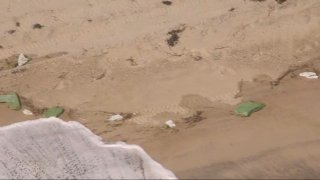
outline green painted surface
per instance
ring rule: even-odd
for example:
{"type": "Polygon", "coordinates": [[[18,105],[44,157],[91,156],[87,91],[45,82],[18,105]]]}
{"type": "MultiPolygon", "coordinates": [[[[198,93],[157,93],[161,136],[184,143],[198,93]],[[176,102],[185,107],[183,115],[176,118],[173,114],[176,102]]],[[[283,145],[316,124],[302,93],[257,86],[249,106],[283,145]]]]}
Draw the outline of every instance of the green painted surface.
{"type": "Polygon", "coordinates": [[[10,109],[16,110],[20,110],[21,108],[21,104],[18,94],[14,92],[12,92],[6,95],[0,95],[0,103],[6,103],[10,109]]]}
{"type": "Polygon", "coordinates": [[[262,103],[250,101],[251,102],[246,102],[240,103],[240,104],[236,106],[235,111],[236,114],[240,116],[244,116],[247,117],[251,115],[251,114],[264,108],[266,105],[262,103]]]}
{"type": "Polygon", "coordinates": [[[46,110],[43,114],[43,116],[47,118],[50,117],[58,117],[63,114],[64,110],[63,108],[59,107],[52,107],[54,108],[50,108],[46,110]]]}

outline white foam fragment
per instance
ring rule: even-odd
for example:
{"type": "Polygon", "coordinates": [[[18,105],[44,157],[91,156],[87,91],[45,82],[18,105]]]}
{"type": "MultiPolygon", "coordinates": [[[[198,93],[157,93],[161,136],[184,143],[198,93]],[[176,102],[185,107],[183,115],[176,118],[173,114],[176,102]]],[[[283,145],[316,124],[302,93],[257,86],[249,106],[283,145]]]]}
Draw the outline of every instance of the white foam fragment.
{"type": "Polygon", "coordinates": [[[21,53],[18,58],[18,66],[22,66],[26,64],[29,60],[29,59],[24,56],[25,55],[21,53]]]}
{"type": "Polygon", "coordinates": [[[112,115],[109,119],[110,121],[114,121],[123,120],[124,117],[118,114],[114,115],[112,115]]]}
{"type": "Polygon", "coordinates": [[[319,78],[317,74],[314,72],[303,72],[299,74],[299,76],[304,77],[310,79],[318,79],[319,78]]]}
{"type": "Polygon", "coordinates": [[[73,121],[65,122],[57,118],[43,118],[36,120],[22,122],[0,128],[0,178],[3,179],[176,179],[174,174],[150,158],[139,146],[122,143],[110,144],[104,144],[99,136],[97,136],[88,129],[79,123],[73,121]]]}
{"type": "Polygon", "coordinates": [[[175,123],[171,120],[166,121],[165,123],[168,127],[172,128],[176,127],[175,123]]]}
{"type": "Polygon", "coordinates": [[[23,114],[31,116],[32,115],[34,114],[29,110],[25,109],[21,112],[23,112],[23,114]]]}

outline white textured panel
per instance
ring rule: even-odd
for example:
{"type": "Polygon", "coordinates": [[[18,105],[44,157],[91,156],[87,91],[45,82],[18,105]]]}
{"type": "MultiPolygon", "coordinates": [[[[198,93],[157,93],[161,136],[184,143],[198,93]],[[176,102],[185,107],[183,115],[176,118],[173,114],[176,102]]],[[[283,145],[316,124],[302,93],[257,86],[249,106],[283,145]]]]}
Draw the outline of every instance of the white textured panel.
{"type": "Polygon", "coordinates": [[[40,119],[32,121],[27,121],[0,128],[0,179],[9,179],[13,178],[22,179],[32,179],[36,178],[47,179],[67,178],[88,179],[161,179],[176,178],[173,173],[169,171],[153,160],[138,146],[121,143],[115,144],[104,144],[99,137],[95,135],[89,130],[78,122],[65,122],[56,118],[48,118],[46,119],[40,119]]]}

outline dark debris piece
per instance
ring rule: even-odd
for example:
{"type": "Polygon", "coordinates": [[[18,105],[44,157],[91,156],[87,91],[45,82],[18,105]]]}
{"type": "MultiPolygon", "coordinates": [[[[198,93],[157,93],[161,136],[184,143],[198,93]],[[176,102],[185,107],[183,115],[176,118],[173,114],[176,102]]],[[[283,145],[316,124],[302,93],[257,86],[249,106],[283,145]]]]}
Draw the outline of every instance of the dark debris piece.
{"type": "Polygon", "coordinates": [[[185,29],[184,25],[183,27],[178,29],[172,30],[167,33],[168,35],[172,35],[167,39],[167,44],[172,47],[176,45],[178,43],[179,39],[180,38],[178,34],[184,31],[185,29]]]}
{"type": "Polygon", "coordinates": [[[275,0],[278,4],[282,4],[283,3],[287,1],[285,0],[275,0]]]}
{"type": "Polygon", "coordinates": [[[18,27],[20,27],[20,22],[16,22],[15,25],[18,27]]]}
{"type": "Polygon", "coordinates": [[[0,45],[0,49],[3,49],[3,47],[4,46],[0,45]]]}
{"type": "Polygon", "coordinates": [[[205,119],[206,118],[202,116],[203,112],[204,111],[195,111],[197,112],[193,115],[189,117],[185,118],[184,119],[186,123],[193,123],[201,121],[205,119]]]}
{"type": "Polygon", "coordinates": [[[232,7],[232,8],[229,9],[230,12],[234,11],[236,9],[232,7]]]}
{"type": "Polygon", "coordinates": [[[33,29],[42,29],[44,26],[38,23],[37,23],[33,25],[33,29]]]}
{"type": "Polygon", "coordinates": [[[170,1],[162,1],[162,3],[169,6],[170,5],[172,5],[172,2],[170,1]]]}
{"type": "Polygon", "coordinates": [[[131,58],[125,60],[129,62],[131,66],[135,66],[138,65],[136,61],[131,57],[131,58]]]}
{"type": "Polygon", "coordinates": [[[16,30],[12,30],[14,29],[7,31],[9,34],[12,34],[16,32],[16,30]]]}

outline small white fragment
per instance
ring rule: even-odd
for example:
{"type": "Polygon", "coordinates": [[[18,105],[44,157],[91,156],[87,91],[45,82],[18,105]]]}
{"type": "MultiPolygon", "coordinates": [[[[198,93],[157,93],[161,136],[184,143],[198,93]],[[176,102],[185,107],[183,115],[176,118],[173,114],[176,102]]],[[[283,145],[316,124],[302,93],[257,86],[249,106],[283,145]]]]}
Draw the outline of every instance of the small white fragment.
{"type": "Polygon", "coordinates": [[[318,75],[314,72],[303,72],[298,75],[309,79],[318,79],[319,78],[318,75]]]}
{"type": "Polygon", "coordinates": [[[121,114],[117,114],[112,116],[108,119],[111,121],[114,121],[123,120],[123,116],[119,115],[121,114]]]}
{"type": "Polygon", "coordinates": [[[25,55],[21,53],[18,58],[18,66],[22,66],[28,62],[30,60],[24,56],[25,55]]]}
{"type": "Polygon", "coordinates": [[[29,116],[34,114],[29,110],[25,109],[21,112],[24,112],[22,113],[29,116]]]}
{"type": "Polygon", "coordinates": [[[172,128],[176,127],[175,123],[171,120],[167,120],[169,121],[165,121],[167,122],[165,123],[168,127],[172,128]]]}

